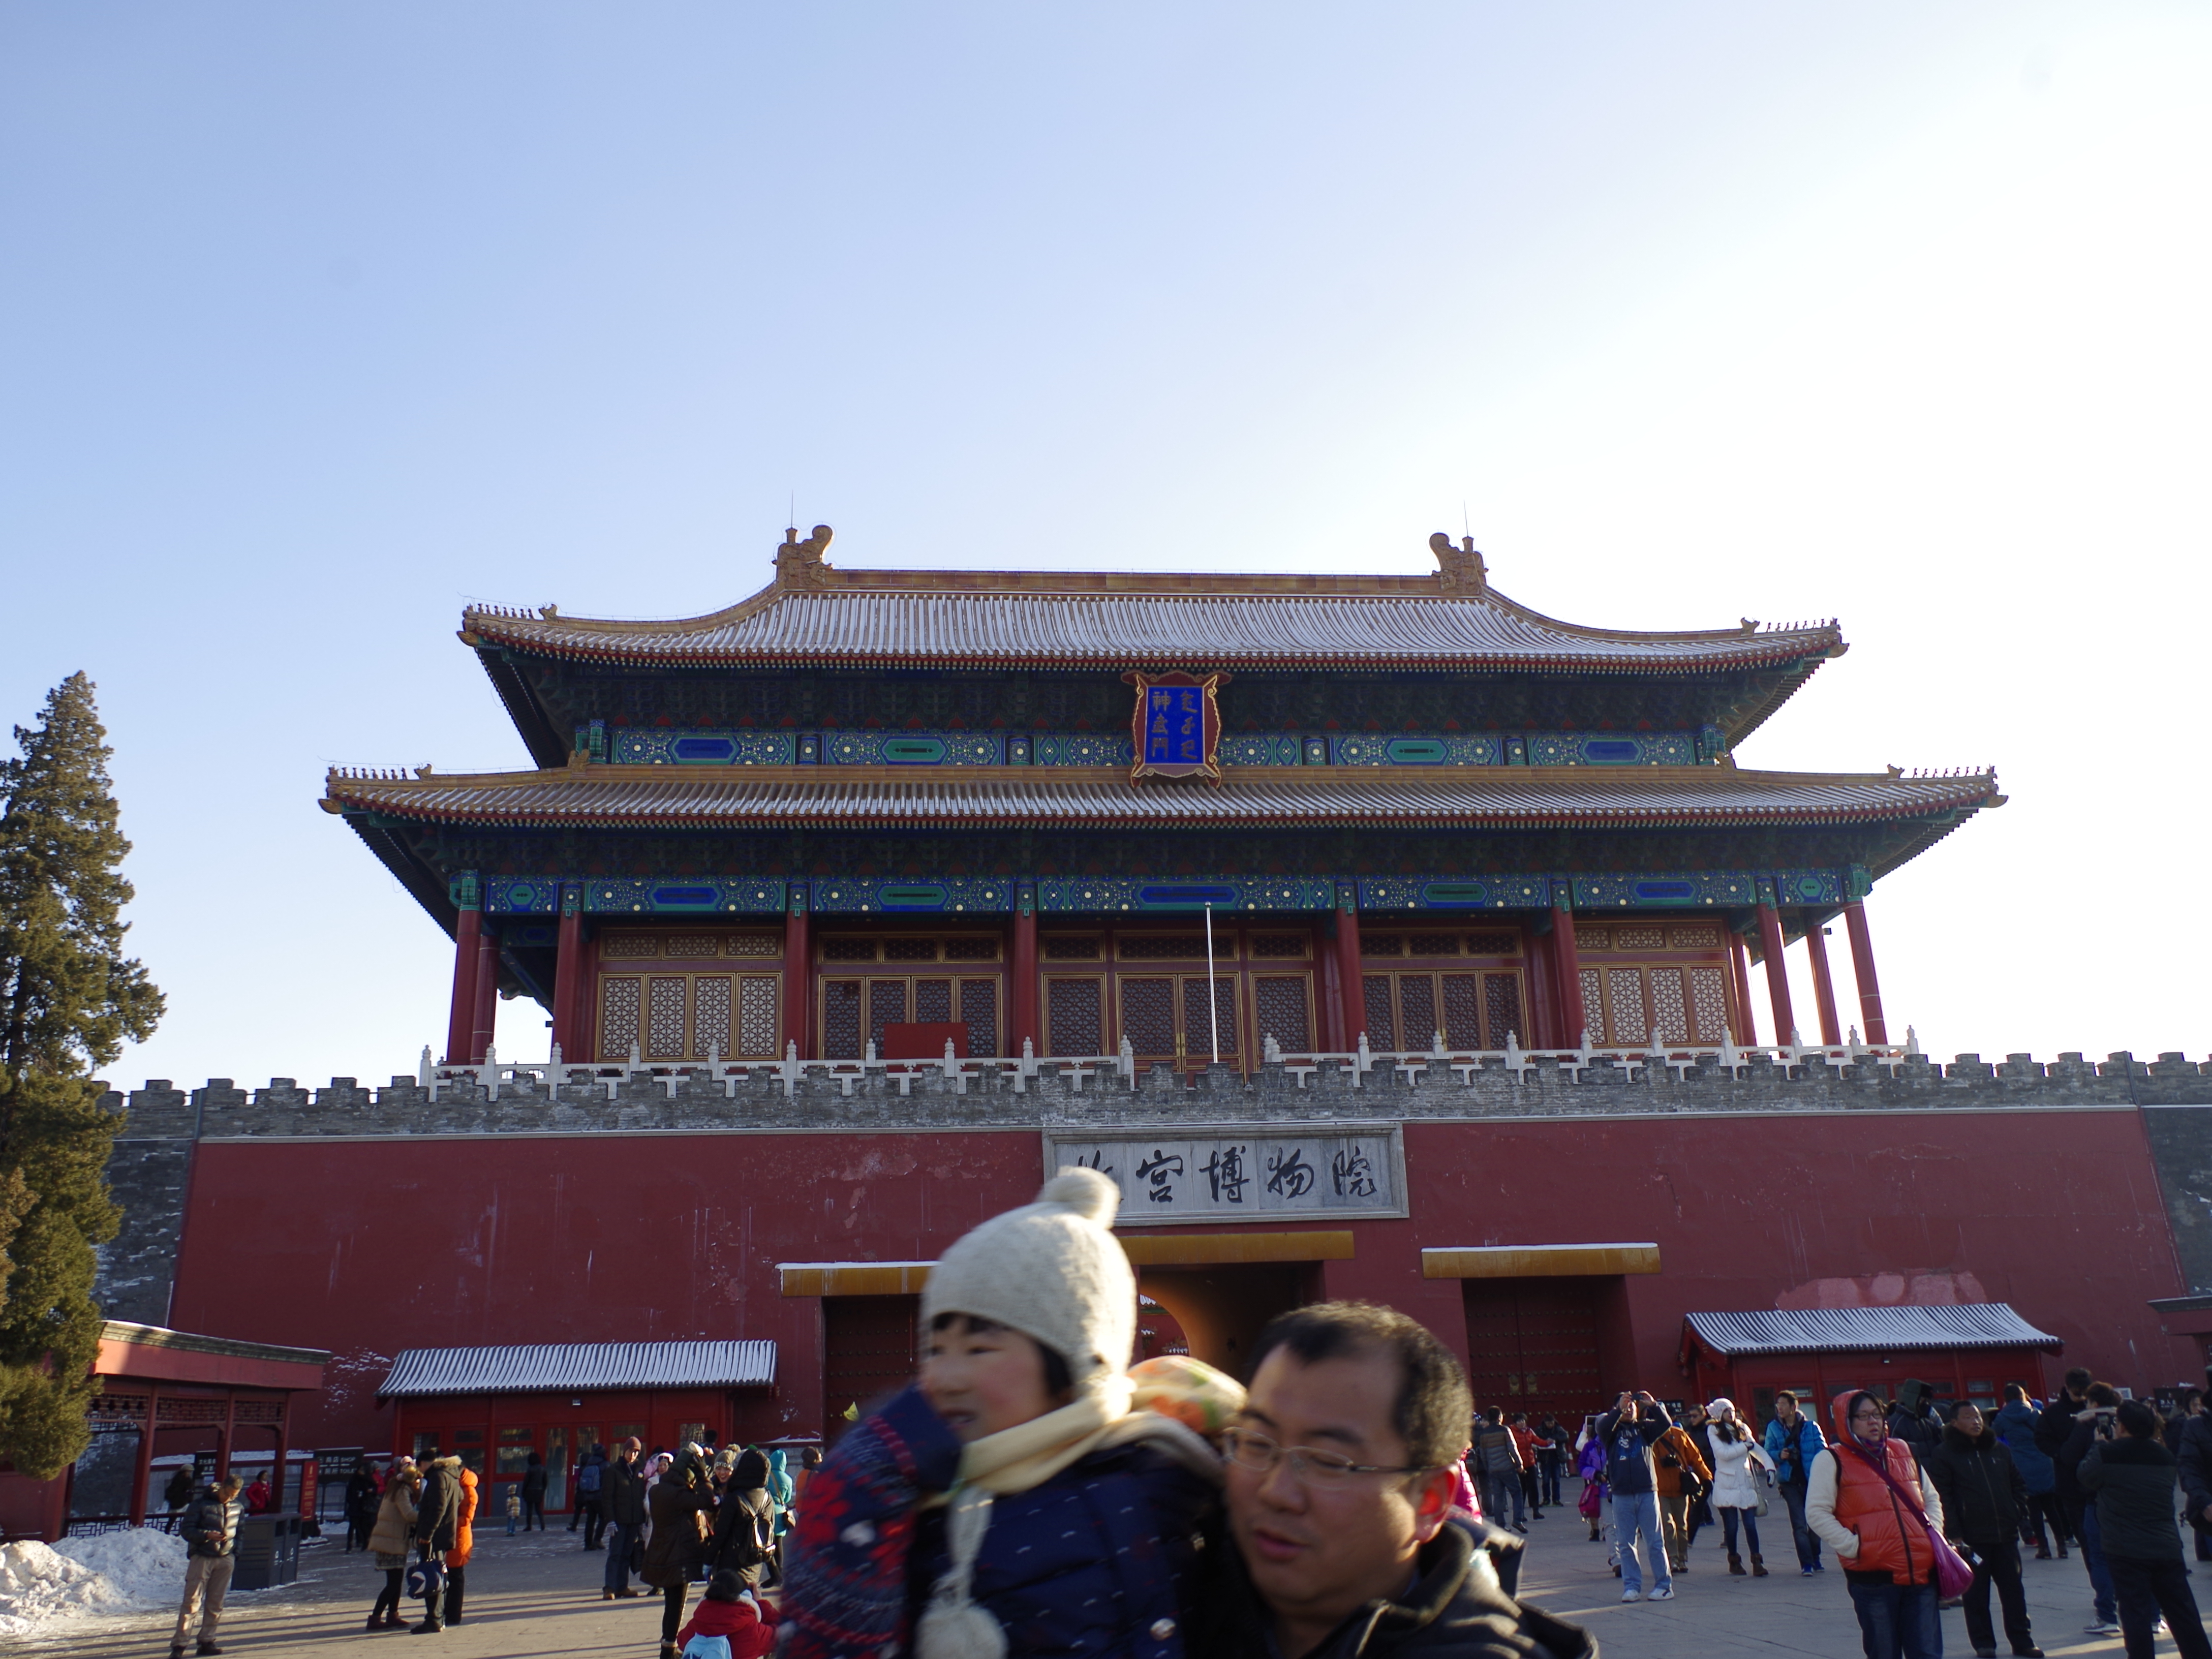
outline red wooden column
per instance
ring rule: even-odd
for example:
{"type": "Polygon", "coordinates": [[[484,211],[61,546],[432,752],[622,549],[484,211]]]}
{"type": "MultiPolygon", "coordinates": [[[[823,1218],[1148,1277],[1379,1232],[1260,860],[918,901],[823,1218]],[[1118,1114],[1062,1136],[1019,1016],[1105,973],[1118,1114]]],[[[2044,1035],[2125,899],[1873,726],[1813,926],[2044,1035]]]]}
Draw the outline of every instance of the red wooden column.
{"type": "Polygon", "coordinates": [[[225,1415],[223,1426],[220,1433],[214,1480],[218,1483],[228,1475],[234,1443],[236,1427],[235,1413],[236,1403],[235,1394],[227,1391],[225,1398],[225,1415]]]}
{"type": "Polygon", "coordinates": [[[1761,898],[1757,912],[1774,1025],[1776,1046],[1790,1043],[1796,1028],[1787,975],[1782,928],[1777,908],[1770,900],[1761,898]]]}
{"type": "Polygon", "coordinates": [[[784,981],[784,1031],[787,1048],[795,1042],[799,1059],[811,1058],[810,1034],[811,950],[807,890],[804,883],[791,883],[787,910],[784,981]]]}
{"type": "Polygon", "coordinates": [[[1844,907],[1848,934],[1851,948],[1865,1041],[1870,1044],[1886,1044],[1888,1041],[1869,933],[1862,901],[1853,901],[1844,907]]]}
{"type": "Polygon", "coordinates": [[[477,1004],[476,986],[482,920],[480,886],[475,872],[465,872],[459,880],[459,908],[455,939],[454,969],[444,1064],[469,1065],[477,1004]]]}
{"type": "Polygon", "coordinates": [[[1037,940],[1034,884],[1018,883],[1012,939],[1010,998],[1011,1024],[1008,1054],[1014,1058],[1022,1055],[1024,1040],[1032,1045],[1032,1053],[1042,1054],[1044,1047],[1039,1027],[1039,986],[1037,969],[1037,940]]]}
{"type": "Polygon", "coordinates": [[[480,927],[473,1018],[469,1064],[482,1064],[494,1042],[500,965],[499,942],[495,929],[480,927]]]}
{"type": "Polygon", "coordinates": [[[1525,933],[1528,997],[1527,1030],[1520,1033],[1519,1041],[1524,1048],[1540,1049],[1559,1046],[1555,1006],[1556,970],[1551,933],[1537,931],[1533,922],[1525,933]]]}
{"type": "Polygon", "coordinates": [[[1347,882],[1338,885],[1335,946],[1344,1029],[1345,1052],[1355,1051],[1367,1025],[1360,951],[1356,887],[1347,882]]]}
{"type": "Polygon", "coordinates": [[[1589,1022],[1589,1012],[1584,1005],[1571,907],[1571,889],[1566,878],[1561,878],[1553,880],[1553,951],[1556,966],[1563,1047],[1579,1046],[1589,1022]]]}
{"type": "Polygon", "coordinates": [[[1745,1047],[1757,1046],[1756,1025],[1750,994],[1747,951],[1742,934],[1731,927],[1726,930],[1730,987],[1734,1006],[1735,1040],[1745,1047]]]}
{"type": "Polygon", "coordinates": [[[143,1428],[134,1465],[127,1513],[133,1527],[143,1523],[145,1517],[150,1484],[150,1471],[159,1408],[159,1385],[149,1383],[143,1428]]]}
{"type": "Polygon", "coordinates": [[[1820,925],[1808,923],[1805,939],[1811,965],[1822,1045],[1832,1046],[1843,1042],[1825,939],[1825,929],[1820,925]]]}
{"type": "Polygon", "coordinates": [[[590,1060],[578,1043],[578,1017],[581,1010],[580,990],[583,953],[580,888],[570,883],[562,887],[556,949],[556,961],[553,1002],[553,1041],[567,1065],[590,1060]]]}
{"type": "Polygon", "coordinates": [[[1346,1053],[1352,1046],[1344,1031],[1344,1001],[1341,992],[1336,945],[1337,918],[1333,911],[1316,926],[1314,951],[1317,974],[1315,999],[1320,1027],[1315,1041],[1321,1052],[1346,1053]]]}
{"type": "Polygon", "coordinates": [[[289,1446],[289,1416],[290,1397],[288,1393],[280,1402],[278,1420],[276,1427],[270,1513],[283,1514],[289,1446]]]}

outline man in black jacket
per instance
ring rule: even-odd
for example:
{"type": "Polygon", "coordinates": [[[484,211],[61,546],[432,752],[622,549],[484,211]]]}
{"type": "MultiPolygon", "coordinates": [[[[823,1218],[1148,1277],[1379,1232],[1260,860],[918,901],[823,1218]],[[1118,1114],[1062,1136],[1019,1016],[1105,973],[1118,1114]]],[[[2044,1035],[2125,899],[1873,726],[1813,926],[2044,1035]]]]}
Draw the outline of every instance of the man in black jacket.
{"type": "Polygon", "coordinates": [[[2100,1424],[2079,1469],[2080,1486],[2094,1500],[2104,1556],[2118,1591],[2120,1618],[2128,1659],[2153,1659],[2155,1622],[2162,1615],[2182,1659],[2212,1659],[2212,1641],[2208,1641],[2191,1591],[2173,1519],[2177,1460],[2162,1444],[2158,1415],[2142,1401],[2118,1402],[2111,1424],[2100,1424]]]}
{"type": "Polygon", "coordinates": [[[1228,1443],[1225,1503],[1231,1548],[1218,1552],[1223,1583],[1200,1603],[1221,1626],[1187,1636],[1183,1650],[1216,1659],[1597,1659],[1588,1633],[1512,1599],[1519,1540],[1450,1519],[1453,1469],[1472,1409],[1461,1368],[1426,1328],[1392,1309],[1335,1302],[1302,1308],[1273,1321],[1254,1345],[1252,1388],[1228,1443]]]}
{"type": "Polygon", "coordinates": [[[224,1651],[214,1640],[235,1565],[235,1544],[244,1510],[238,1498],[243,1483],[236,1474],[227,1474],[184,1510],[177,1528],[188,1550],[183,1599],[170,1650],[170,1659],[183,1659],[196,1608],[200,1611],[196,1651],[200,1656],[216,1656],[224,1651]]]}
{"type": "Polygon", "coordinates": [[[2087,1449],[2096,1410],[2117,1405],[2118,1395],[2105,1385],[2094,1382],[2087,1370],[2077,1367],[2065,1372],[2063,1391],[2046,1405],[2033,1433],[2037,1447],[2053,1460],[2055,1492],[2065,1516],[2067,1528],[2080,1542],[2080,1553],[2093,1586],[2094,1617],[2084,1633],[2104,1636],[2119,1633],[2115,1592],[2097,1540],[2095,1508],[2087,1501],[2076,1480],[2076,1471],[2087,1449]],[[2097,1405],[2091,1402],[2090,1390],[2101,1390],[2097,1405]]]}
{"type": "Polygon", "coordinates": [[[629,1585],[630,1554],[634,1545],[641,1542],[645,1517],[645,1480],[639,1462],[642,1445],[634,1436],[616,1445],[613,1459],[601,1470],[601,1497],[607,1524],[605,1538],[606,1554],[603,1593],[605,1599],[631,1598],[640,1594],[629,1585]]]}
{"type": "MultiPolygon", "coordinates": [[[[2195,1537],[2197,1559],[2212,1559],[2212,1548],[2208,1548],[2208,1535],[2212,1535],[2212,1413],[2199,1409],[2184,1417],[2175,1447],[2180,1479],[2185,1497],[2185,1510],[2195,1537]]],[[[2207,1385],[2212,1385],[2212,1368],[2207,1368],[2207,1385]]]]}
{"type": "Polygon", "coordinates": [[[1923,1462],[1941,1498],[1946,1534],[1974,1560],[1974,1578],[1965,1596],[1965,1614],[1970,1641],[1978,1659],[1995,1659],[1995,1635],[1989,1611],[1992,1579],[1998,1589],[2007,1638],[2018,1659],[2043,1659],[2034,1644],[2023,1589],[2018,1547],[2019,1529],[2027,1503],[2026,1485],[2008,1449],[1986,1426],[1978,1407],[1970,1403],[1960,1405],[1939,1445],[1923,1462]]]}

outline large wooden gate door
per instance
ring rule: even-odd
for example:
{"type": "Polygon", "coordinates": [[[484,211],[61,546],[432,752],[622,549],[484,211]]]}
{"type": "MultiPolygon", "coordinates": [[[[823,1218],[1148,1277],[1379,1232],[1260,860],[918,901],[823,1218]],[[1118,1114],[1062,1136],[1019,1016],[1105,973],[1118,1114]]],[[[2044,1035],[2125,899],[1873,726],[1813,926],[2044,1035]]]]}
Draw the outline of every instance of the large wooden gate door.
{"type": "Polygon", "coordinates": [[[1463,1285],[1470,1363],[1469,1378],[1478,1407],[1498,1406],[1507,1413],[1554,1413],[1571,1426],[1586,1413],[1604,1410],[1611,1402],[1601,1370],[1598,1334],[1599,1281],[1574,1278],[1468,1279],[1463,1285]]]}
{"type": "Polygon", "coordinates": [[[917,1328],[920,1297],[914,1295],[825,1297],[822,1302],[824,1345],[824,1442],[834,1442],[851,1423],[844,1413],[855,1406],[864,1413],[871,1404],[912,1379],[918,1362],[917,1328]]]}

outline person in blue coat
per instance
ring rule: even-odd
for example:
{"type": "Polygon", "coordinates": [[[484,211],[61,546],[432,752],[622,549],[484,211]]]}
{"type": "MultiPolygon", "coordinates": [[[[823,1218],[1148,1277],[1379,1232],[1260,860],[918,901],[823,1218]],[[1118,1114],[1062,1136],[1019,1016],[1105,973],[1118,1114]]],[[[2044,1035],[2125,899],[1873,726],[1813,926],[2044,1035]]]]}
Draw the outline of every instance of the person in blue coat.
{"type": "Polygon", "coordinates": [[[918,1381],[849,1429],[810,1480],[796,1528],[787,1540],[784,1659],[983,1659],[1079,1653],[1103,1659],[1184,1659],[1203,1540],[1217,1534],[1221,1460],[1199,1432],[1159,1412],[1131,1409],[1136,1288],[1125,1251],[1107,1229],[1120,1206],[1120,1188],[1094,1170],[1062,1170],[1033,1204],[991,1219],[958,1240],[933,1267],[922,1302],[927,1350],[918,1381]]]}
{"type": "Polygon", "coordinates": [[[1990,1419],[1990,1427],[2008,1450],[2024,1482],[2028,1496],[2028,1514],[2023,1524],[2024,1540],[2035,1544],[2035,1559],[2051,1559],[2051,1543],[2045,1532],[2045,1522],[2055,1536],[2058,1559],[2067,1559],[2069,1540],[2063,1510],[2057,1497],[2055,1468],[2051,1457],[2037,1445],[2035,1431],[2041,1413],[2030,1402],[2023,1386],[2016,1382],[2006,1384],[2006,1403],[1990,1419]]]}
{"type": "Polygon", "coordinates": [[[1806,1518],[1807,1483],[1814,1458],[1827,1446],[1822,1431],[1812,1416],[1802,1412],[1796,1391],[1784,1389],[1776,1395],[1776,1416],[1768,1422],[1764,1434],[1764,1449],[1775,1467],[1777,1485],[1789,1512],[1802,1577],[1823,1571],[1820,1539],[1808,1528],[1806,1518]]]}

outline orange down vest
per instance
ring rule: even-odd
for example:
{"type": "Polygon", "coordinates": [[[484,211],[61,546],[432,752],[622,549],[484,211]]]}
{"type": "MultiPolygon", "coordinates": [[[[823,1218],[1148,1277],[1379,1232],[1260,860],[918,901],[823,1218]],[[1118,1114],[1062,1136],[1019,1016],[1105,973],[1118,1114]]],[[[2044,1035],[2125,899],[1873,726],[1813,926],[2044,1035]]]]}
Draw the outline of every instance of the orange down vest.
{"type": "Polygon", "coordinates": [[[1863,1456],[1851,1436],[1847,1413],[1852,1392],[1838,1395],[1831,1406],[1838,1437],[1830,1450],[1838,1467],[1834,1513],[1838,1522],[1857,1535],[1861,1545],[1855,1559],[1839,1563],[1848,1572],[1887,1571],[1894,1583],[1916,1584],[1930,1582],[1935,1565],[1924,1518],[1918,1505],[1921,1475],[1907,1444],[1894,1438],[1885,1439],[1881,1451],[1889,1474],[1913,1501],[1901,1501],[1863,1456]]]}

